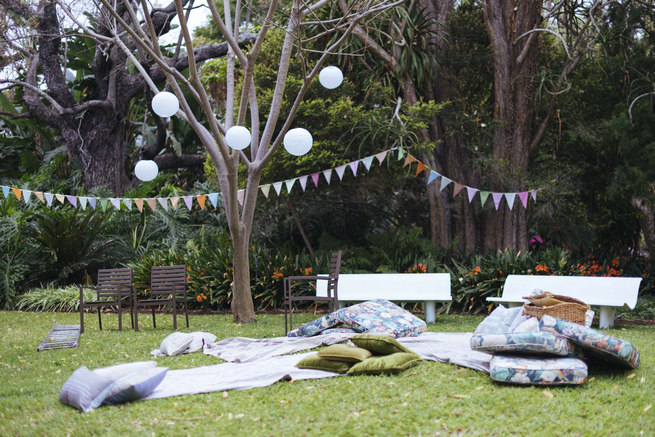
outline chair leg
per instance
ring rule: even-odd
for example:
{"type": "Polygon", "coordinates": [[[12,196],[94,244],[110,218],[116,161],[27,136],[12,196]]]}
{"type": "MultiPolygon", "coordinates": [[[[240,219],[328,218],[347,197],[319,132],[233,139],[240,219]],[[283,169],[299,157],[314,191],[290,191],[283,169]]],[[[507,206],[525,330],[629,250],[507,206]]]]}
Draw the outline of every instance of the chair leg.
{"type": "Polygon", "coordinates": [[[102,326],[101,313],[101,308],[99,307],[98,306],[97,310],[99,322],[99,326],[100,330],[102,330],[102,326]]]}
{"type": "Polygon", "coordinates": [[[184,302],[184,306],[186,322],[186,327],[189,328],[190,324],[189,326],[188,309],[186,298],[185,298],[184,302]]]}
{"type": "Polygon", "coordinates": [[[173,310],[173,314],[174,330],[177,331],[177,303],[175,299],[176,298],[173,298],[172,303],[173,310]]]}
{"type": "Polygon", "coordinates": [[[118,311],[118,323],[119,331],[122,331],[122,312],[121,310],[120,299],[117,307],[118,311]]]}
{"type": "Polygon", "coordinates": [[[155,310],[154,307],[151,308],[152,312],[153,324],[153,328],[156,328],[155,314],[155,310]]]}
{"type": "Polygon", "coordinates": [[[80,308],[80,333],[83,333],[84,331],[84,307],[81,303],[80,308]]]}
{"type": "Polygon", "coordinates": [[[133,313],[134,321],[134,330],[137,331],[138,331],[138,308],[136,305],[133,307],[134,315],[133,313]]]}

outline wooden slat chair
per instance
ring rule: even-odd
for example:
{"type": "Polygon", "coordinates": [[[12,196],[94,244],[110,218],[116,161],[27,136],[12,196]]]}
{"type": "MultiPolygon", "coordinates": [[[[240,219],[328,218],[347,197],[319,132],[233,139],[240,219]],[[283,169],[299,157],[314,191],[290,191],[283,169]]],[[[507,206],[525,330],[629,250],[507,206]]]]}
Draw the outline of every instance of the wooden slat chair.
{"type": "Polygon", "coordinates": [[[83,295],[84,286],[79,286],[80,294],[80,332],[84,332],[84,317],[85,309],[94,307],[97,308],[100,331],[102,328],[101,309],[105,307],[116,307],[118,314],[118,323],[119,331],[122,331],[122,313],[123,309],[129,310],[131,323],[134,328],[134,323],[133,299],[134,289],[132,281],[132,268],[120,268],[118,269],[99,269],[96,291],[97,289],[97,300],[85,302],[83,295]]]}
{"type": "Polygon", "coordinates": [[[150,295],[149,298],[140,300],[135,296],[135,302],[134,306],[135,310],[135,330],[138,330],[138,309],[142,307],[150,307],[152,311],[153,327],[156,328],[155,311],[155,307],[171,306],[173,313],[173,321],[174,329],[177,330],[177,309],[179,304],[182,305],[186,319],[186,326],[189,327],[189,323],[187,303],[186,282],[187,270],[185,265],[175,265],[171,266],[153,266],[151,273],[150,295]]]}
{"type": "Polygon", "coordinates": [[[334,311],[339,308],[338,293],[338,281],[341,264],[342,250],[332,254],[329,267],[329,273],[327,276],[323,275],[313,276],[289,276],[284,278],[284,296],[285,318],[285,333],[293,329],[292,325],[293,303],[305,301],[320,301],[328,303],[328,308],[330,312],[334,311]],[[293,282],[298,281],[307,281],[305,280],[316,281],[323,280],[327,281],[327,293],[325,296],[308,295],[292,295],[293,287],[293,282]]]}

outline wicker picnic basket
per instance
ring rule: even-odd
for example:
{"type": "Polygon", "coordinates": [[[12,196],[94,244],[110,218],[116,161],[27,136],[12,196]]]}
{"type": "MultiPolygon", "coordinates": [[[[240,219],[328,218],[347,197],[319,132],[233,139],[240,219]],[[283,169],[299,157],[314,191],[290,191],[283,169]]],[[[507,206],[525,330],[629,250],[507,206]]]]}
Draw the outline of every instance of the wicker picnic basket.
{"type": "Polygon", "coordinates": [[[579,300],[567,296],[557,295],[548,292],[544,292],[540,294],[525,297],[529,302],[524,304],[523,310],[523,314],[536,317],[540,320],[544,315],[548,315],[576,323],[581,325],[585,325],[587,311],[590,309],[590,306],[579,300]],[[533,304],[539,300],[547,297],[555,299],[560,302],[553,305],[541,306],[533,304]]]}

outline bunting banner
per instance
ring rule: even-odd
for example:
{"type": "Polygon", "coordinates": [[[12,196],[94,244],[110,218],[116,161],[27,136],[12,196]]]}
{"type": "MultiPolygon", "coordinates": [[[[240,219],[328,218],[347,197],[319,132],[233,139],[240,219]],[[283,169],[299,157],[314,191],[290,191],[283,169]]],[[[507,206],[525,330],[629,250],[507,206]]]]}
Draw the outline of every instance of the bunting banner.
{"type": "MultiPolygon", "coordinates": [[[[297,183],[303,193],[307,190],[309,179],[315,188],[320,186],[322,174],[325,183],[331,184],[333,171],[337,174],[339,181],[344,180],[346,169],[350,168],[353,178],[360,176],[362,172],[358,172],[360,161],[366,171],[370,171],[373,163],[377,160],[378,164],[382,165],[389,153],[397,151],[397,161],[403,161],[403,168],[416,164],[414,176],[418,177],[425,172],[428,186],[440,178],[438,191],[442,192],[452,184],[452,197],[454,198],[465,189],[470,204],[478,194],[482,208],[491,195],[494,209],[498,211],[504,199],[510,211],[515,206],[517,197],[520,205],[527,209],[530,198],[537,202],[537,194],[542,188],[517,192],[492,192],[469,186],[453,180],[431,168],[402,148],[393,148],[335,167],[290,179],[264,184],[258,187],[267,200],[271,193],[271,187],[279,197],[286,188],[286,193],[291,193],[297,183]]],[[[121,210],[123,206],[130,212],[135,205],[139,213],[150,210],[155,212],[158,207],[169,212],[169,204],[173,211],[177,209],[180,199],[188,210],[192,210],[195,202],[203,210],[210,206],[218,208],[220,192],[192,195],[146,198],[104,198],[89,196],[81,196],[35,191],[2,185],[2,195],[6,198],[13,194],[17,200],[27,204],[31,201],[45,204],[51,208],[55,199],[62,204],[69,204],[76,208],[89,209],[106,211],[110,203],[116,210],[121,210]],[[149,207],[144,209],[144,204],[149,207]]],[[[245,190],[241,189],[237,193],[237,201],[241,206],[244,201],[245,190]]]]}

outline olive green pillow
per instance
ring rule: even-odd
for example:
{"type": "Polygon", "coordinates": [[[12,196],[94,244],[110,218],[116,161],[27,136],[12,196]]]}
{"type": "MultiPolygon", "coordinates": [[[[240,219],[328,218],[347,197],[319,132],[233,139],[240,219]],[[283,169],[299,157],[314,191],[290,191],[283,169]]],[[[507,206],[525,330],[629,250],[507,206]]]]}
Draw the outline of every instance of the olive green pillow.
{"type": "Polygon", "coordinates": [[[296,366],[297,368],[319,370],[330,372],[343,374],[347,372],[351,366],[351,363],[347,363],[342,361],[329,360],[320,357],[316,354],[312,354],[302,359],[296,366]]]}
{"type": "Polygon", "coordinates": [[[370,351],[375,355],[387,355],[400,352],[409,353],[414,353],[402,345],[395,339],[386,335],[372,334],[360,334],[349,338],[356,346],[370,351]]]}
{"type": "Polygon", "coordinates": [[[323,349],[318,352],[318,356],[326,359],[352,363],[361,362],[372,356],[372,353],[368,350],[363,348],[355,347],[345,344],[334,344],[323,349]]]}
{"type": "Polygon", "coordinates": [[[353,365],[348,371],[348,375],[368,375],[391,374],[400,372],[419,364],[421,360],[419,356],[413,353],[398,352],[389,355],[381,356],[375,356],[353,365]]]}

